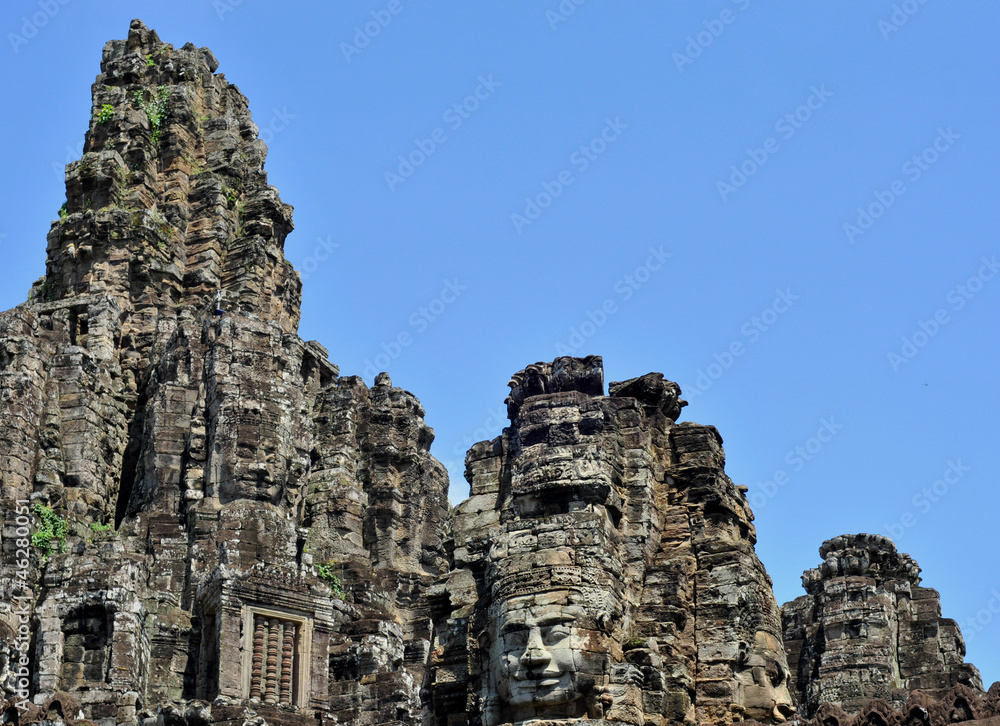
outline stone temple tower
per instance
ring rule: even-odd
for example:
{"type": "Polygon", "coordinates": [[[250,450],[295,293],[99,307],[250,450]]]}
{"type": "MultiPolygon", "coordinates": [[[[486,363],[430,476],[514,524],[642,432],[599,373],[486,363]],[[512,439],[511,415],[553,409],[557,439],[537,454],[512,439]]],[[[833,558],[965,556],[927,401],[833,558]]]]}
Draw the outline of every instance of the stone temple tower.
{"type": "Polygon", "coordinates": [[[860,534],[835,537],[820,547],[821,565],[804,573],[802,579],[807,594],[783,606],[785,648],[793,671],[798,703],[810,715],[824,703],[834,704],[849,712],[857,712],[872,699],[884,699],[898,709],[904,704],[910,692],[918,689],[933,697],[942,697],[953,687],[961,684],[981,693],[982,681],[976,667],[964,662],[965,644],[956,622],[941,616],[940,598],[936,590],[920,586],[919,567],[910,556],[897,551],[891,540],[879,535],[860,534]]]}
{"type": "Polygon", "coordinates": [[[7,716],[26,722],[56,715],[129,725],[163,707],[182,719],[244,722],[249,712],[283,723],[315,723],[319,714],[377,722],[417,720],[431,634],[424,590],[448,569],[446,551],[447,479],[444,467],[427,453],[433,437],[418,400],[381,375],[371,389],[356,377],[342,377],[321,345],[298,338],[301,281],[281,251],[293,217],[262,169],[266,152],[242,94],[221,75],[209,49],[165,44],[139,21],[133,21],[127,39],[107,43],[93,90],[93,112],[82,159],[66,167],[66,202],[48,236],[46,271],[25,303],[0,315],[0,497],[3,509],[31,519],[20,533],[16,519],[3,531],[0,628],[7,656],[0,660],[11,703],[7,716]],[[29,524],[37,543],[27,555],[29,524]]]}
{"type": "Polygon", "coordinates": [[[715,428],[676,421],[683,405],[678,386],[653,373],[604,388],[602,360],[596,356],[535,364],[514,375],[507,403],[511,424],[499,438],[473,446],[466,461],[473,494],[453,515],[454,569],[442,586],[429,591],[435,617],[434,704],[438,724],[498,724],[539,719],[601,720],[631,724],[729,723],[751,717],[766,722],[783,721],[793,713],[778,610],[767,574],[754,552],[755,533],[744,490],[726,477],[721,439],[715,428]]]}

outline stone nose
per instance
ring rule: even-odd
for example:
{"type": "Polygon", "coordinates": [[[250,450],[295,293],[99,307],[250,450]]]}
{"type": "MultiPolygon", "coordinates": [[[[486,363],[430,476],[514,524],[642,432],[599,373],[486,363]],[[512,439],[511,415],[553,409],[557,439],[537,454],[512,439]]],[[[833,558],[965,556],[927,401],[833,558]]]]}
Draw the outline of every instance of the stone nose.
{"type": "Polygon", "coordinates": [[[793,717],[796,712],[795,708],[789,704],[782,703],[776,704],[772,712],[772,717],[776,723],[782,723],[793,717]]]}
{"type": "Polygon", "coordinates": [[[538,628],[532,628],[529,633],[529,637],[524,652],[521,657],[521,664],[531,669],[535,669],[546,666],[551,660],[551,655],[545,647],[538,628]]]}

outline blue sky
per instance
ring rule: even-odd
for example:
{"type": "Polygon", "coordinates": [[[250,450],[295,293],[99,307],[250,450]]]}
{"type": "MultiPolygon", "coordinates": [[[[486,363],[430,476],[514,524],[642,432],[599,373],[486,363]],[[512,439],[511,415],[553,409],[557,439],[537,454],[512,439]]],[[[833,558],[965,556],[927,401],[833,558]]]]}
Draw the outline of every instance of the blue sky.
{"type": "Polygon", "coordinates": [[[1000,573],[995,559],[998,495],[997,258],[1000,93],[994,49],[1000,7],[988,0],[769,4],[754,0],[668,3],[535,0],[523,3],[387,0],[331,4],[222,0],[125,1],[8,0],[0,13],[0,59],[8,104],[0,120],[4,172],[0,197],[0,310],[15,306],[44,269],[45,235],[63,200],[62,166],[80,155],[103,42],[126,36],[130,19],[139,16],[167,42],[212,47],[227,78],[245,93],[268,145],[270,181],[297,210],[285,254],[306,277],[301,335],[324,343],[345,375],[388,370],[395,384],[417,393],[438,436],[432,450],[452,471],[451,500],[465,498],[462,461],[468,443],[500,433],[509,376],[529,363],[568,354],[602,354],[609,382],[660,370],[685,390],[685,418],[719,426],[733,480],[749,487],[757,518],[758,549],[782,602],[801,594],[800,573],[819,564],[818,545],[841,532],[891,534],[923,567],[924,584],[941,591],[944,614],[958,620],[987,685],[1000,677],[1000,573]]]}

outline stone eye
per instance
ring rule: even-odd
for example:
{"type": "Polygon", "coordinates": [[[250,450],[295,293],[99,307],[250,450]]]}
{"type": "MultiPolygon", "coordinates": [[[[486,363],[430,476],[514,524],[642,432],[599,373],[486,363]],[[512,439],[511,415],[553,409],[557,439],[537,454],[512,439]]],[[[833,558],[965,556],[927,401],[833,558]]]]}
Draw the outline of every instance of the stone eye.
{"type": "Polygon", "coordinates": [[[785,674],[783,668],[779,665],[775,663],[771,663],[768,668],[767,674],[772,686],[777,687],[782,685],[785,680],[785,674]]]}
{"type": "Polygon", "coordinates": [[[510,643],[521,643],[527,641],[528,629],[524,624],[511,623],[503,627],[499,636],[510,643]]]}
{"type": "Polygon", "coordinates": [[[570,636],[572,632],[571,626],[569,622],[560,622],[549,625],[542,626],[542,634],[544,642],[548,645],[554,644],[559,642],[570,636]]]}

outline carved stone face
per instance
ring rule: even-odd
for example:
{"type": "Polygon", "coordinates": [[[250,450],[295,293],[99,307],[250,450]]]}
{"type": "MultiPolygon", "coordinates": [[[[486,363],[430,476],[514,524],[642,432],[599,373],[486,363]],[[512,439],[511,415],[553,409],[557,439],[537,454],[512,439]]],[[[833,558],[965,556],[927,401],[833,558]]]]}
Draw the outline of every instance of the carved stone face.
{"type": "Polygon", "coordinates": [[[781,642],[773,635],[764,631],[758,631],[755,635],[754,642],[737,672],[737,677],[742,687],[744,709],[746,717],[767,723],[785,722],[795,711],[792,698],[788,689],[789,674],[781,642]]]}
{"type": "Polygon", "coordinates": [[[589,612],[578,593],[567,590],[510,598],[501,604],[497,624],[497,634],[491,651],[492,669],[496,676],[497,691],[512,721],[541,717],[586,717],[594,708],[594,696],[603,688],[610,665],[606,636],[595,628],[604,613],[589,612]]]}

